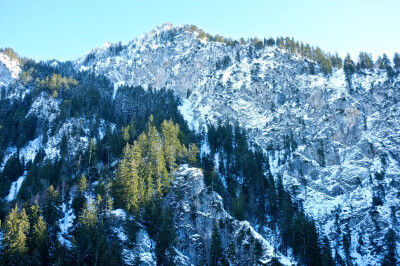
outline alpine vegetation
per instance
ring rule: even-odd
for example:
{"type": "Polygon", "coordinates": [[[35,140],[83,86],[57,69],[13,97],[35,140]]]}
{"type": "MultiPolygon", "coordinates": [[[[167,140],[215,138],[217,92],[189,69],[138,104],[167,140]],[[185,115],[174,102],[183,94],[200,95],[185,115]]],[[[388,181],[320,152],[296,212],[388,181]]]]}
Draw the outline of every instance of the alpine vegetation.
{"type": "Polygon", "coordinates": [[[375,60],[365,51],[357,58],[324,52],[321,48],[289,37],[240,39],[235,40],[218,35],[211,35],[193,25],[175,26],[165,23],[128,43],[107,43],[74,61],[61,62],[56,60],[41,62],[21,57],[10,48],[0,49],[0,265],[357,265],[396,265],[400,262],[399,225],[400,205],[400,56],[396,53],[392,61],[384,54],[375,60]]]}

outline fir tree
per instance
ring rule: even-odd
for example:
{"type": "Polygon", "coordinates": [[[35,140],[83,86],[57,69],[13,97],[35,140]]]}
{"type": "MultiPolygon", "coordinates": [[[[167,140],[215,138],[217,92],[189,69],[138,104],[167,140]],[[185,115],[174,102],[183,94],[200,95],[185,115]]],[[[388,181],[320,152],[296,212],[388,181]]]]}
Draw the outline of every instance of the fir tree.
{"type": "Polygon", "coordinates": [[[81,214],[78,218],[77,228],[75,229],[76,243],[80,257],[86,265],[94,265],[98,263],[100,255],[100,243],[102,236],[99,234],[97,226],[98,226],[98,211],[97,207],[90,197],[88,203],[85,203],[84,207],[81,214]]]}
{"type": "Polygon", "coordinates": [[[61,202],[61,198],[59,195],[58,191],[55,190],[53,186],[50,186],[46,192],[46,197],[44,202],[42,212],[43,210],[43,216],[48,228],[49,236],[49,241],[51,245],[50,249],[54,249],[57,242],[57,235],[59,231],[60,233],[60,228],[58,222],[62,217],[61,202]]]}
{"type": "Polygon", "coordinates": [[[346,77],[350,77],[354,72],[355,74],[355,65],[349,54],[348,53],[344,60],[344,64],[343,68],[346,75],[346,77]]]}
{"type": "Polygon", "coordinates": [[[393,64],[394,62],[394,67],[396,70],[400,69],[400,54],[396,52],[394,55],[393,64]]]}
{"type": "Polygon", "coordinates": [[[191,144],[189,145],[188,154],[188,159],[190,164],[194,166],[196,166],[198,162],[198,160],[199,150],[195,144],[191,144]]]}
{"type": "Polygon", "coordinates": [[[210,255],[210,265],[219,265],[222,263],[223,259],[223,252],[221,238],[219,233],[218,226],[216,222],[214,222],[212,230],[211,238],[210,255]]]}
{"type": "Polygon", "coordinates": [[[83,208],[86,201],[85,194],[85,192],[87,188],[87,180],[84,174],[82,174],[80,180],[79,179],[78,189],[74,198],[73,199],[71,206],[74,211],[75,217],[79,217],[82,209],[83,208]]]}
{"type": "Polygon", "coordinates": [[[27,235],[29,231],[29,221],[25,209],[21,209],[18,213],[18,206],[15,204],[15,208],[11,210],[11,211],[6,218],[4,228],[4,232],[2,241],[2,245],[4,249],[4,252],[2,258],[2,265],[21,265],[26,263],[28,247],[27,244],[27,235]]]}
{"type": "Polygon", "coordinates": [[[47,227],[45,222],[42,216],[39,216],[37,221],[33,225],[33,231],[32,233],[30,242],[32,243],[33,250],[33,254],[36,254],[37,259],[35,260],[41,264],[46,265],[48,264],[48,256],[49,258],[48,249],[48,236],[47,227]]]}
{"type": "Polygon", "coordinates": [[[327,266],[334,266],[334,259],[333,261],[332,254],[330,244],[328,239],[325,235],[323,242],[322,257],[322,265],[327,266]]]}
{"type": "MultiPolygon", "coordinates": [[[[140,160],[135,159],[134,149],[128,144],[127,144],[124,150],[124,156],[121,162],[120,162],[115,180],[113,183],[113,192],[116,204],[126,209],[131,212],[136,212],[139,210],[140,200],[143,200],[141,196],[143,192],[138,190],[144,190],[143,184],[141,184],[138,172],[140,160]]],[[[136,149],[136,156],[142,157],[141,156],[138,145],[134,144],[134,146],[136,149]]]]}
{"type": "Polygon", "coordinates": [[[386,243],[387,251],[382,262],[382,265],[385,266],[399,265],[397,264],[396,253],[396,236],[395,231],[391,228],[390,228],[387,233],[385,237],[386,243]]]}

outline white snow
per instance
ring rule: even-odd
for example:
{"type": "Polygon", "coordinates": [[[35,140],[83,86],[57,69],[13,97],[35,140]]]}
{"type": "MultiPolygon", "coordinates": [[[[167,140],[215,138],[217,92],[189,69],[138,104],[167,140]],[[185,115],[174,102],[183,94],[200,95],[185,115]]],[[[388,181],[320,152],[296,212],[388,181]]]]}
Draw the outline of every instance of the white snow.
{"type": "Polygon", "coordinates": [[[113,101],[115,98],[119,87],[125,85],[125,81],[118,81],[120,82],[115,82],[114,85],[113,93],[112,97],[113,101]]]}
{"type": "Polygon", "coordinates": [[[116,209],[110,212],[117,217],[122,219],[126,219],[127,214],[126,214],[125,210],[121,209],[116,209]]]}
{"type": "Polygon", "coordinates": [[[31,141],[29,141],[29,143],[20,150],[20,159],[24,158],[26,163],[30,161],[34,161],[36,155],[39,150],[42,143],[43,136],[42,135],[37,138],[31,141]]]}
{"type": "Polygon", "coordinates": [[[207,141],[205,140],[203,140],[201,145],[200,152],[200,156],[203,157],[201,156],[206,155],[210,154],[211,151],[207,141]]]}
{"type": "Polygon", "coordinates": [[[59,221],[60,229],[61,231],[58,236],[59,241],[69,247],[71,247],[71,242],[65,237],[68,236],[68,230],[73,226],[73,222],[75,218],[75,216],[71,207],[72,202],[73,198],[71,197],[68,203],[68,205],[65,203],[62,204],[62,212],[64,216],[59,221]]]}
{"type": "Polygon", "coordinates": [[[21,69],[17,60],[13,60],[5,54],[4,53],[0,53],[0,87],[3,86],[7,86],[13,82],[14,80],[18,78],[20,73],[21,73],[21,69]]]}
{"type": "Polygon", "coordinates": [[[187,99],[183,99],[182,101],[182,105],[178,106],[178,108],[184,118],[188,124],[188,125],[191,130],[196,129],[194,126],[193,121],[193,115],[194,117],[193,111],[191,108],[191,104],[189,100],[187,99]]]}
{"type": "Polygon", "coordinates": [[[12,201],[12,200],[16,199],[18,193],[22,184],[26,177],[27,173],[27,171],[25,171],[23,175],[18,178],[17,181],[12,182],[9,192],[5,199],[8,201],[12,201]]]}
{"type": "Polygon", "coordinates": [[[127,241],[128,239],[128,237],[125,233],[122,228],[114,228],[114,232],[116,233],[118,238],[123,242],[127,241]]]}
{"type": "Polygon", "coordinates": [[[16,154],[17,150],[17,147],[13,146],[14,147],[9,147],[6,149],[3,161],[0,166],[0,169],[2,172],[5,165],[9,159],[9,158],[15,154],[16,154]]]}

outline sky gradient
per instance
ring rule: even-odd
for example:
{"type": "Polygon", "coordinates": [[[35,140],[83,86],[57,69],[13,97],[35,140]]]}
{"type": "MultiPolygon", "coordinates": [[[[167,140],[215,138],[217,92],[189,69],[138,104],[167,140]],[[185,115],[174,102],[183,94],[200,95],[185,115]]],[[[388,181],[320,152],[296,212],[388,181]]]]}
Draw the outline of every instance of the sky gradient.
{"type": "Polygon", "coordinates": [[[340,0],[330,1],[312,0],[249,1],[232,0],[204,1],[168,1],[76,0],[34,0],[0,0],[0,47],[12,47],[19,55],[41,60],[56,58],[60,60],[72,60],[82,56],[90,50],[107,42],[127,42],[149,31],[163,22],[170,22],[175,25],[194,24],[211,34],[219,34],[226,37],[239,38],[288,36],[321,48],[326,51],[334,53],[336,50],[343,58],[348,51],[355,60],[360,50],[372,53],[374,61],[378,55],[385,53],[392,59],[394,52],[400,52],[400,37],[398,33],[400,26],[400,0],[340,0]]]}

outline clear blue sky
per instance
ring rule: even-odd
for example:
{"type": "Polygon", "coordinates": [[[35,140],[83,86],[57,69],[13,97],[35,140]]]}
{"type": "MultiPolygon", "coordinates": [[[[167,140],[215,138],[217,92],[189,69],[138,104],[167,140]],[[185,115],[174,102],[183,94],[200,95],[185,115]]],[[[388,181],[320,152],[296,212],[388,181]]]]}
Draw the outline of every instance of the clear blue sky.
{"type": "Polygon", "coordinates": [[[284,0],[274,1],[260,0],[256,1],[246,0],[212,0],[157,1],[87,0],[0,0],[0,47],[11,47],[20,55],[40,60],[55,58],[61,60],[77,59],[88,51],[109,41],[114,42],[121,41],[125,43],[167,21],[175,25],[194,24],[212,34],[219,34],[227,37],[238,38],[288,36],[321,47],[324,51],[337,52],[343,57],[349,51],[353,58],[357,56],[359,51],[366,51],[372,53],[374,57],[385,52],[392,60],[394,52],[400,52],[400,0],[394,0],[284,0]]]}

